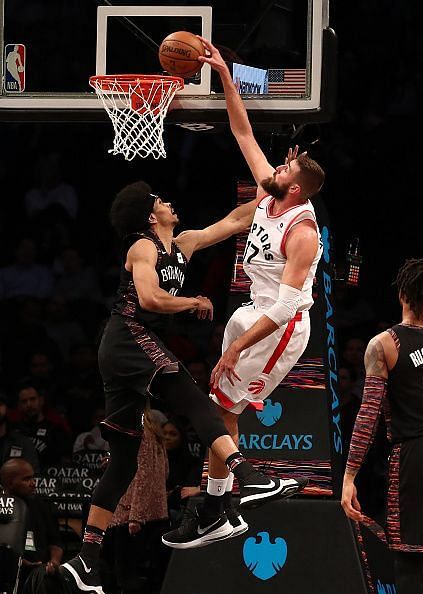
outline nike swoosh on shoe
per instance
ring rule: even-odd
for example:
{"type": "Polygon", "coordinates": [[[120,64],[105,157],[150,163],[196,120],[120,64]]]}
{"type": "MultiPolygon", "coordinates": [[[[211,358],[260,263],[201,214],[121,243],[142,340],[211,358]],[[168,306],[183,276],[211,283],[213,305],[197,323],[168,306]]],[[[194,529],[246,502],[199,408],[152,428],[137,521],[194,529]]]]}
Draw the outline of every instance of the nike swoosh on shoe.
{"type": "Polygon", "coordinates": [[[206,532],[218,523],[220,523],[219,522],[221,518],[215,521],[215,522],[208,526],[204,528],[202,528],[198,527],[197,530],[198,534],[201,535],[205,534],[205,532],[206,532]]]}
{"type": "Polygon", "coordinates": [[[88,568],[81,556],[78,556],[80,560],[83,565],[84,569],[87,574],[91,573],[92,569],[93,568],[88,568]]]}
{"type": "Polygon", "coordinates": [[[276,486],[274,481],[273,480],[269,480],[271,481],[267,484],[263,485],[264,484],[256,485],[244,485],[244,488],[256,488],[263,489],[272,488],[276,486]]]}

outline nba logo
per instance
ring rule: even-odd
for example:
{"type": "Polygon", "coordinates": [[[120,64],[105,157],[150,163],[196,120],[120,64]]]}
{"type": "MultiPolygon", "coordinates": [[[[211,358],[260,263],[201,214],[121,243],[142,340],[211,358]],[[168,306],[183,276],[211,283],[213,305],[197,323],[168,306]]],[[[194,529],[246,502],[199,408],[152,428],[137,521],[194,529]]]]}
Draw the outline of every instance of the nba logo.
{"type": "Polygon", "coordinates": [[[25,65],[26,49],[23,44],[7,44],[5,47],[5,69],[4,90],[9,93],[22,93],[25,89],[25,65]]]}

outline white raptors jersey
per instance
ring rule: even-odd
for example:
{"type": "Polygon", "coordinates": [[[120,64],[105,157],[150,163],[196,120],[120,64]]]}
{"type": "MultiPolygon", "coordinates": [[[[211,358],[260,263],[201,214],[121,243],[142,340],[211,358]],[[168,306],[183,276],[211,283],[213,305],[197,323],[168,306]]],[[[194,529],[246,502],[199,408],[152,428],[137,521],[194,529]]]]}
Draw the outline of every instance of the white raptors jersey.
{"type": "Polygon", "coordinates": [[[271,207],[275,199],[271,196],[265,196],[257,206],[244,253],[243,267],[252,282],[250,290],[252,299],[256,305],[268,307],[278,299],[281,279],[286,262],[285,245],[289,231],[295,225],[304,220],[312,220],[316,225],[319,242],[319,247],[302,289],[302,298],[297,311],[309,310],[313,303],[312,287],[316,269],[322,253],[322,244],[320,240],[320,234],[317,224],[314,209],[310,201],[291,208],[278,215],[270,215],[271,207]]]}

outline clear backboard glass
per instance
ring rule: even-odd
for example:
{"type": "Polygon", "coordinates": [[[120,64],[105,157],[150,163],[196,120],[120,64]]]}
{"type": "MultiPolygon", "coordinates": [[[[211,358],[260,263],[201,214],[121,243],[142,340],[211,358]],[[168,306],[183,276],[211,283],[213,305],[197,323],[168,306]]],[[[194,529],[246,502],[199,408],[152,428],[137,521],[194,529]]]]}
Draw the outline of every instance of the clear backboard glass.
{"type": "MultiPolygon", "coordinates": [[[[234,80],[247,100],[247,109],[256,111],[321,112],[325,89],[322,89],[322,64],[325,52],[333,53],[331,37],[328,32],[328,0],[286,0],[282,2],[259,0],[232,3],[219,0],[211,0],[207,6],[199,6],[196,1],[163,2],[155,6],[146,1],[116,0],[0,0],[5,16],[1,25],[3,86],[0,98],[0,118],[2,110],[23,110],[24,114],[40,110],[48,111],[61,110],[100,112],[102,107],[87,83],[92,74],[128,73],[163,74],[158,58],[158,48],[162,40],[172,31],[185,30],[208,37],[218,46],[234,73],[234,80]],[[238,65],[261,69],[265,74],[265,84],[258,88],[242,77],[238,65]]],[[[225,105],[219,79],[206,64],[199,76],[186,81],[186,85],[172,105],[173,111],[169,119],[198,119],[198,113],[208,112],[207,119],[225,118],[225,105]]]]}

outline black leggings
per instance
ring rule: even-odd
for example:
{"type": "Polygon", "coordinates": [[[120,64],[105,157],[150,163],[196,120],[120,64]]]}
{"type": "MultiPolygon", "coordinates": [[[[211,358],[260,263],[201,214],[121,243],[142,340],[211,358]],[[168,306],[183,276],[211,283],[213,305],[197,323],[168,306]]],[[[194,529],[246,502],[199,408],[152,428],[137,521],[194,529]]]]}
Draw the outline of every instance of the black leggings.
{"type": "Polygon", "coordinates": [[[394,556],[395,574],[397,594],[423,594],[423,553],[417,553],[395,552],[394,556]]]}
{"type": "Polygon", "coordinates": [[[176,373],[159,374],[154,381],[152,387],[152,393],[159,396],[164,402],[168,410],[174,414],[188,418],[199,438],[202,443],[209,447],[218,438],[224,435],[229,435],[222,418],[218,412],[216,406],[213,402],[197,385],[188,373],[183,368],[176,373]]]}
{"type": "MultiPolygon", "coordinates": [[[[229,434],[215,406],[208,396],[201,391],[186,371],[182,369],[176,373],[164,374],[158,374],[152,385],[152,392],[162,398],[170,412],[188,418],[203,444],[210,446],[217,438],[229,434]]],[[[114,512],[118,503],[130,484],[137,470],[137,457],[140,444],[140,438],[127,435],[118,431],[110,431],[108,435],[111,457],[108,465],[93,494],[92,504],[106,510],[114,512]]]]}
{"type": "Polygon", "coordinates": [[[137,457],[141,441],[141,437],[134,437],[118,431],[109,431],[107,436],[110,448],[110,460],[105,471],[93,493],[92,504],[108,511],[114,512],[120,499],[126,491],[137,471],[137,457]]]}

